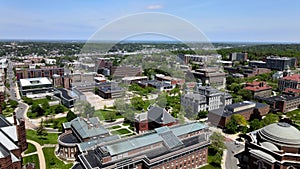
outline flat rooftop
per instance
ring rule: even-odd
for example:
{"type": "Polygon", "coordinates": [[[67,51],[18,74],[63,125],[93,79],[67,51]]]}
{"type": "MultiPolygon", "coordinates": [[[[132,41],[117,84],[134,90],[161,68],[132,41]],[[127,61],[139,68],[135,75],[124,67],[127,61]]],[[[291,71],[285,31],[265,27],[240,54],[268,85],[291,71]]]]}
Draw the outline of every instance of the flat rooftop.
{"type": "Polygon", "coordinates": [[[39,78],[32,78],[24,79],[20,79],[20,84],[22,87],[31,86],[46,85],[50,85],[52,84],[48,78],[46,77],[43,77],[39,78]]]}

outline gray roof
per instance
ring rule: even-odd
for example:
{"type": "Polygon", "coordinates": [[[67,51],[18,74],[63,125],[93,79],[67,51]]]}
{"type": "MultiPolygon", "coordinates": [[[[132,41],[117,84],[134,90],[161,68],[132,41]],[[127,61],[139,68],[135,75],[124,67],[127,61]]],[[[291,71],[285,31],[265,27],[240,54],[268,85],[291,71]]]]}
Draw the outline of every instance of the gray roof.
{"type": "Polygon", "coordinates": [[[262,147],[263,147],[272,151],[279,151],[278,147],[273,144],[269,142],[263,142],[261,143],[260,143],[262,147]]]}
{"type": "Polygon", "coordinates": [[[20,161],[20,159],[16,157],[13,153],[10,152],[12,163],[19,161],[20,161]]]}
{"type": "Polygon", "coordinates": [[[5,127],[2,127],[1,130],[14,141],[17,142],[18,141],[17,132],[16,126],[9,126],[5,127]]]}
{"type": "Polygon", "coordinates": [[[99,137],[96,139],[91,140],[86,142],[79,143],[78,146],[80,152],[84,151],[93,147],[97,145],[102,143],[116,140],[120,139],[120,136],[116,135],[110,135],[112,136],[103,137],[99,137]]]}
{"type": "Polygon", "coordinates": [[[261,158],[270,162],[273,162],[277,160],[271,155],[260,150],[251,150],[249,151],[252,155],[253,154],[261,158]]]}
{"type": "Polygon", "coordinates": [[[150,121],[154,121],[160,124],[166,124],[176,122],[176,120],[163,108],[158,107],[154,106],[150,106],[148,112],[148,120],[150,121]]]}
{"type": "Polygon", "coordinates": [[[300,147],[300,131],[296,128],[287,123],[280,122],[278,123],[274,123],[264,127],[263,128],[259,130],[259,134],[265,139],[272,143],[287,144],[293,146],[300,147]]]}
{"type": "Polygon", "coordinates": [[[135,120],[140,122],[143,121],[148,120],[148,112],[144,112],[139,114],[135,117],[135,120]]]}
{"type": "Polygon", "coordinates": [[[197,94],[186,94],[182,97],[187,98],[198,101],[206,102],[206,97],[203,95],[199,94],[195,93],[197,94]]]}
{"type": "Polygon", "coordinates": [[[149,133],[126,139],[121,139],[120,141],[113,143],[109,144],[102,148],[107,150],[112,156],[120,154],[136,149],[146,146],[154,144],[160,142],[166,142],[164,143],[170,146],[169,148],[173,148],[173,147],[181,144],[181,143],[175,140],[175,141],[171,143],[171,141],[176,136],[178,140],[178,137],[184,134],[188,134],[188,133],[200,130],[207,128],[206,124],[200,123],[188,123],[190,124],[186,124],[178,126],[174,126],[169,128],[167,126],[155,129],[155,132],[149,133]],[[159,135],[160,134],[165,132],[169,132],[169,131],[173,133],[174,135],[163,136],[159,135]],[[171,140],[168,139],[169,136],[170,136],[171,140]]]}
{"type": "Polygon", "coordinates": [[[4,146],[1,144],[0,145],[0,158],[3,158],[9,156],[10,154],[9,150],[4,146]]]}
{"type": "Polygon", "coordinates": [[[8,137],[1,132],[0,133],[0,142],[2,145],[6,145],[4,146],[9,150],[14,150],[20,148],[12,142],[8,137]]]}
{"type": "Polygon", "coordinates": [[[6,119],[4,115],[0,114],[0,127],[11,126],[11,123],[6,119]]]}
{"type": "MultiPolygon", "coordinates": [[[[102,135],[108,134],[109,132],[108,130],[103,127],[100,123],[99,119],[97,117],[93,117],[88,119],[79,117],[77,117],[71,121],[71,126],[72,130],[76,133],[79,134],[82,139],[96,137],[102,135]]],[[[65,126],[68,125],[67,123],[65,126]]]]}

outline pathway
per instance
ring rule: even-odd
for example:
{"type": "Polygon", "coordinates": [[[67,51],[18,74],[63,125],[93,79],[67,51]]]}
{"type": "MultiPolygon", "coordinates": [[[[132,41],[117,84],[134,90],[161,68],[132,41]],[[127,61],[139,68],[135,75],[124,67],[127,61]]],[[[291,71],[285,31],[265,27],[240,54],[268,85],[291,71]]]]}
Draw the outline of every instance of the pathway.
{"type": "Polygon", "coordinates": [[[39,160],[39,164],[40,168],[44,169],[46,168],[46,164],[44,155],[42,147],[40,144],[34,141],[30,140],[27,139],[27,142],[32,144],[36,147],[39,160]]]}

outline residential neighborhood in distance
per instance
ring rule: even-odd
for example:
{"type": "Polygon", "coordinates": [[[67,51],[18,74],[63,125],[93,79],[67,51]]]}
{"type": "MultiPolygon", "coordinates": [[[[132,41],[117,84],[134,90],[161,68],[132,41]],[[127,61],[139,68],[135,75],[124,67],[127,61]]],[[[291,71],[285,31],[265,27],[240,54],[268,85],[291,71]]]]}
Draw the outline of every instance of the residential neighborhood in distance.
{"type": "Polygon", "coordinates": [[[0,13],[4,16],[0,23],[0,169],[196,169],[300,169],[300,44],[297,18],[300,14],[296,8],[300,3],[295,1],[285,2],[263,2],[255,0],[250,2],[226,2],[212,0],[208,2],[190,0],[169,2],[163,1],[92,1],[32,2],[19,2],[13,0],[9,2],[0,2],[0,13]]]}

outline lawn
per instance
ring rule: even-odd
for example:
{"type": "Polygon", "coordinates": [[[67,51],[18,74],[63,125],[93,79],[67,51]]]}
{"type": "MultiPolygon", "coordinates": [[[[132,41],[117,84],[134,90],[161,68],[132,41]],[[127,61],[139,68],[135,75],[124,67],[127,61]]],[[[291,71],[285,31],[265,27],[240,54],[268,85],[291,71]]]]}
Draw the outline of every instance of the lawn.
{"type": "Polygon", "coordinates": [[[36,154],[32,155],[31,155],[23,158],[23,164],[31,163],[35,163],[36,169],[39,169],[39,162],[38,155],[36,154]]]}
{"type": "Polygon", "coordinates": [[[28,142],[28,147],[26,151],[25,150],[25,154],[27,154],[32,153],[37,151],[35,146],[33,144],[29,143],[28,142]]]}
{"type": "Polygon", "coordinates": [[[14,109],[10,107],[5,107],[7,108],[2,111],[2,112],[5,117],[7,117],[12,116],[15,109],[14,109]]]}
{"type": "Polygon", "coordinates": [[[123,118],[123,116],[119,114],[114,111],[102,109],[100,110],[95,111],[94,116],[99,118],[99,120],[110,120],[108,114],[109,113],[115,113],[115,117],[114,119],[123,118]]]}
{"type": "Polygon", "coordinates": [[[55,149],[54,147],[46,147],[48,148],[43,148],[43,151],[45,155],[46,167],[48,169],[67,169],[71,168],[73,164],[72,163],[70,164],[66,164],[62,161],[56,157],[54,153],[55,149]]]}
{"type": "Polygon", "coordinates": [[[49,128],[60,129],[58,130],[62,129],[62,123],[68,122],[67,121],[66,117],[63,117],[59,118],[47,118],[49,119],[44,121],[45,127],[51,127],[49,128]]]}
{"type": "Polygon", "coordinates": [[[56,133],[48,133],[48,135],[44,136],[39,136],[35,133],[37,132],[33,130],[26,130],[26,133],[27,139],[35,141],[42,145],[47,144],[57,144],[58,134],[56,133]]]}
{"type": "Polygon", "coordinates": [[[128,130],[126,129],[117,129],[119,130],[111,131],[112,134],[119,134],[120,135],[132,133],[128,130]]]}
{"type": "Polygon", "coordinates": [[[122,127],[119,126],[113,126],[111,127],[107,128],[109,129],[118,129],[122,127]]]}

